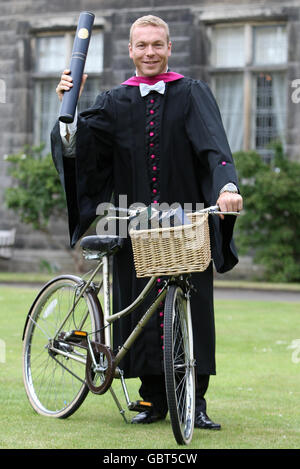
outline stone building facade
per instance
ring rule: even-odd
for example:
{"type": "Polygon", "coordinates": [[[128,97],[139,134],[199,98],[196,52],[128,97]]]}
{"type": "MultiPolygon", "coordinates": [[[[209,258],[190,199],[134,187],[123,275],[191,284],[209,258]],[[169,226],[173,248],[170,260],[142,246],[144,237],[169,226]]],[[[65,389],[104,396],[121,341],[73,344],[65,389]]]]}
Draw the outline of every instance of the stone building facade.
{"type": "MultiPolygon", "coordinates": [[[[245,0],[220,0],[216,2],[205,0],[147,0],[50,0],[0,0],[0,226],[0,230],[16,227],[16,243],[13,259],[0,261],[0,270],[37,270],[40,259],[46,258],[61,265],[68,260],[49,249],[48,242],[41,234],[18,222],[15,215],[4,207],[4,190],[11,184],[4,155],[20,151],[24,145],[44,141],[49,149],[49,132],[57,116],[58,104],[54,89],[61,72],[68,63],[79,13],[87,9],[96,15],[88,63],[89,83],[80,106],[90,104],[98,91],[108,89],[121,83],[134,72],[128,54],[128,34],[131,23],[140,16],[151,13],[160,16],[169,23],[173,47],[170,62],[171,69],[185,75],[204,80],[210,84],[217,99],[232,150],[256,148],[267,159],[272,157],[266,147],[269,140],[280,137],[290,158],[300,159],[299,143],[300,102],[300,1],[258,0],[254,2],[245,0]]],[[[57,235],[63,244],[68,244],[66,220],[54,225],[57,235]]]]}

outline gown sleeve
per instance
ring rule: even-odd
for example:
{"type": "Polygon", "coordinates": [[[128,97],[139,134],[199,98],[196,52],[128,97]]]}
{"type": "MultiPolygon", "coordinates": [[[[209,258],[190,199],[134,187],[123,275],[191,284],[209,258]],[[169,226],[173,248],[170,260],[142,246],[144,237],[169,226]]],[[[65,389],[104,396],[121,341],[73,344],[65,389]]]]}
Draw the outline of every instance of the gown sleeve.
{"type": "MultiPolygon", "coordinates": [[[[214,97],[210,89],[204,82],[198,81],[192,81],[185,111],[185,125],[187,134],[190,141],[199,164],[200,171],[198,178],[201,189],[206,205],[215,205],[222,187],[229,182],[234,183],[238,188],[238,180],[232,156],[223,125],[219,109],[214,97]]],[[[225,272],[231,269],[238,261],[237,254],[232,236],[236,217],[228,215],[222,220],[216,216],[211,216],[210,218],[212,253],[217,271],[220,272],[225,272]]]]}
{"type": "Polygon", "coordinates": [[[108,91],[98,96],[93,106],[80,114],[77,122],[76,145],[76,153],[75,158],[64,158],[63,153],[58,121],[51,132],[51,144],[53,160],[66,193],[70,241],[72,248],[85,232],[96,217],[97,206],[103,202],[109,202],[112,196],[113,188],[113,145],[114,123],[114,110],[112,100],[108,91]]]}

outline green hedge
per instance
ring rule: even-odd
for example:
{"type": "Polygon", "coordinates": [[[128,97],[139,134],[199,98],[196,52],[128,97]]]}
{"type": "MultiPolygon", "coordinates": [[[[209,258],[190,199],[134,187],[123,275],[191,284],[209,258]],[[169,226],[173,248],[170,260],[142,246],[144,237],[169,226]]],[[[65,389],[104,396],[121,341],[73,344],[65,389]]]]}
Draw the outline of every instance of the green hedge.
{"type": "Polygon", "coordinates": [[[295,282],[300,281],[300,163],[291,160],[284,154],[281,143],[273,144],[274,156],[270,164],[265,163],[259,154],[253,151],[235,153],[234,158],[239,176],[241,193],[244,199],[244,210],[239,220],[238,227],[237,244],[241,254],[252,253],[256,263],[264,266],[266,280],[278,282],[295,282]]]}
{"type": "Polygon", "coordinates": [[[22,222],[30,225],[35,229],[47,232],[50,217],[57,217],[66,216],[66,204],[64,192],[50,154],[43,155],[43,145],[40,146],[26,147],[19,153],[6,156],[5,159],[9,162],[8,173],[12,178],[12,186],[6,189],[5,194],[5,199],[7,207],[15,211],[22,222]]]}

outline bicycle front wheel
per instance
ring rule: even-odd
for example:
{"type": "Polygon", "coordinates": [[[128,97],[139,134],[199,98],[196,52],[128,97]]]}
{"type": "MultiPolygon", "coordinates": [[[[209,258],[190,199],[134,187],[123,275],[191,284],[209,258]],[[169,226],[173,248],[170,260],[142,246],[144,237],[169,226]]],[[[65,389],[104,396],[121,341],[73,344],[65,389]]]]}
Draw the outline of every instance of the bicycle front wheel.
{"type": "Polygon", "coordinates": [[[68,332],[77,329],[83,330],[90,334],[90,340],[95,341],[100,327],[97,297],[93,292],[85,293],[76,304],[83,284],[80,278],[73,276],[62,276],[54,279],[47,284],[39,294],[33,304],[27,319],[27,323],[24,334],[23,357],[23,376],[26,393],[32,406],[36,412],[42,415],[60,418],[66,418],[75,412],[82,403],[89,391],[85,381],[85,367],[87,351],[78,344],[68,344],[64,338],[68,332]]]}
{"type": "Polygon", "coordinates": [[[190,312],[190,303],[179,286],[173,284],[169,289],[165,300],[164,319],[164,364],[166,391],[169,411],[172,428],[175,438],[178,444],[189,444],[192,438],[194,426],[195,400],[195,381],[192,328],[190,312]]]}

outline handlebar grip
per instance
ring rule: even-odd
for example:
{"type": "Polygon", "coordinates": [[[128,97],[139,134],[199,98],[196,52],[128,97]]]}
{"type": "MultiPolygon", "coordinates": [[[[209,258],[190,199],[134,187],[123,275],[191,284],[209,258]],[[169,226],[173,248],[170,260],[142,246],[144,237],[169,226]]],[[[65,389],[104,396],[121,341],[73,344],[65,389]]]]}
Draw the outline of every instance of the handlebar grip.
{"type": "Polygon", "coordinates": [[[73,46],[69,70],[73,80],[73,87],[71,87],[69,91],[65,91],[63,97],[59,117],[60,122],[71,123],[74,119],[75,110],[77,105],[81,83],[89,45],[91,34],[95,16],[92,12],[85,11],[80,14],[74,41],[73,46]]]}

